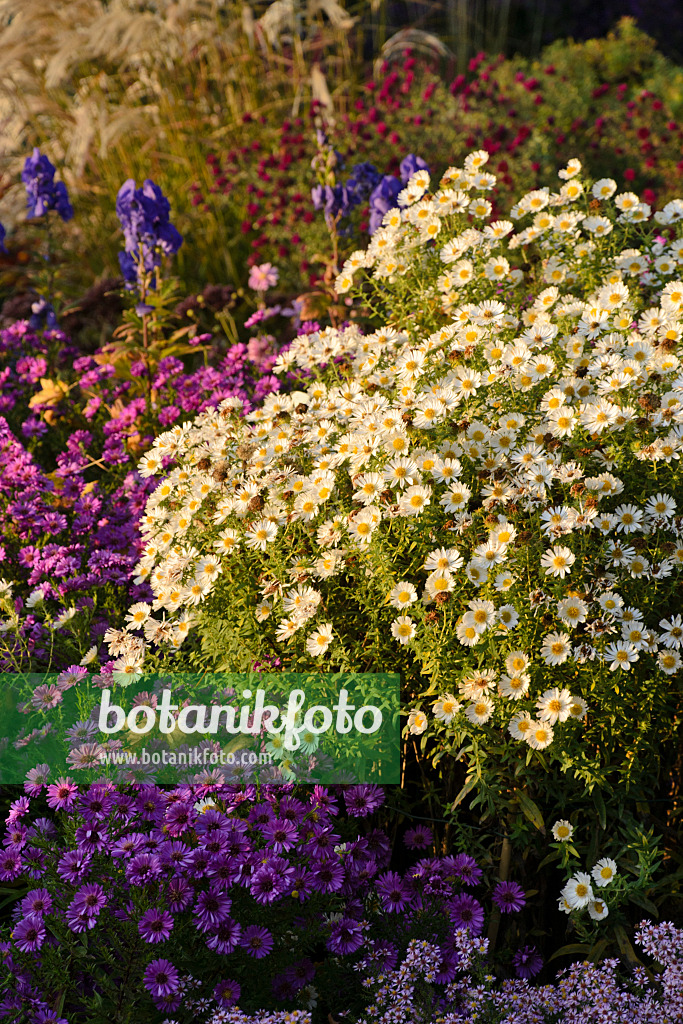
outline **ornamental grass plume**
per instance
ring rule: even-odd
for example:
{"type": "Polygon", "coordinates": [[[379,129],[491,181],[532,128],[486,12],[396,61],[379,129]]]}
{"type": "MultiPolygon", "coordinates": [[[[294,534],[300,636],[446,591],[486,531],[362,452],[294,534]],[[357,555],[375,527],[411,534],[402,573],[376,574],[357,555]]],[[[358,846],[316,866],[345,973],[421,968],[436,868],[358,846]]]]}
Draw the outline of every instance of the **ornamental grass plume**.
{"type": "MultiPolygon", "coordinates": [[[[191,611],[197,624],[188,641],[198,664],[234,670],[275,651],[283,665],[402,672],[406,712],[421,716],[421,750],[468,752],[472,777],[493,802],[501,788],[478,752],[494,745],[508,792],[558,766],[579,786],[649,786],[678,705],[683,620],[672,608],[683,560],[680,453],[683,430],[683,378],[680,367],[683,285],[676,272],[683,259],[683,201],[675,199],[658,212],[613,181],[584,181],[578,159],[560,171],[560,187],[535,189],[515,203],[508,219],[491,219],[488,153],[476,151],[433,186],[425,169],[413,174],[367,247],[349,257],[336,282],[337,293],[353,296],[374,329],[365,335],[356,321],[299,336],[273,366],[276,374],[295,368],[311,375],[311,384],[290,396],[272,395],[260,409],[243,418],[232,400],[159,437],[138,467],[143,478],[163,474],[164,482],[148,502],[139,575],[152,581],[156,610],[169,627],[171,655],[188,635],[173,624],[191,611]],[[202,559],[217,553],[221,569],[208,581],[201,576],[202,559]]],[[[142,651],[133,628],[115,642],[142,651]]],[[[149,642],[138,664],[153,661],[149,642]]]]}

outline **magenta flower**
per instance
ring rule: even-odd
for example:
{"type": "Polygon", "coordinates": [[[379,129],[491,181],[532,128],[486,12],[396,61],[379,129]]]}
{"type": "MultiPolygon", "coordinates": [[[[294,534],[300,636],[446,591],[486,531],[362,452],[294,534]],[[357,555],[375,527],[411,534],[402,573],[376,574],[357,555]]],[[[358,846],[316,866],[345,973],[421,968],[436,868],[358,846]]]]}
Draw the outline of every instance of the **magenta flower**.
{"type": "Polygon", "coordinates": [[[279,270],[268,262],[260,265],[255,265],[251,268],[249,276],[248,285],[251,289],[260,292],[264,292],[278,283],[279,275],[279,270]]]}
{"type": "Polygon", "coordinates": [[[58,779],[57,783],[52,784],[47,786],[47,798],[48,806],[55,810],[69,809],[74,805],[78,791],[78,786],[69,777],[58,779]]]}

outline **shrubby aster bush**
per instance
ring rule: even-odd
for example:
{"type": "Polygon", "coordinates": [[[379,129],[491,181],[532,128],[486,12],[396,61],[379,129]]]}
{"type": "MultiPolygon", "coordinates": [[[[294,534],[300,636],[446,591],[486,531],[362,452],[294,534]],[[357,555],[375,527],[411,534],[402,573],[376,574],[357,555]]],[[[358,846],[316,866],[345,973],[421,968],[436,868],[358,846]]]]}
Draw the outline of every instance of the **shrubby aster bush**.
{"type": "Polygon", "coordinates": [[[679,705],[682,623],[673,601],[683,557],[679,454],[683,413],[679,355],[683,285],[677,276],[683,245],[677,233],[683,202],[674,199],[659,213],[609,179],[583,180],[579,160],[560,172],[561,188],[532,190],[513,206],[509,219],[491,219],[486,151],[476,151],[432,188],[426,171],[416,172],[366,249],[353,253],[335,282],[338,294],[353,294],[376,330],[366,335],[353,323],[298,338],[276,362],[275,373],[296,367],[314,374],[315,383],[287,397],[274,396],[245,418],[231,399],[185,426],[163,433],[139,465],[142,476],[164,475],[141,520],[147,545],[137,572],[151,583],[156,599],[141,608],[140,627],[109,633],[110,652],[134,678],[155,648],[177,648],[190,635],[192,665],[233,668],[274,652],[288,669],[304,664],[358,670],[398,669],[403,674],[408,731],[448,776],[448,754],[468,763],[466,787],[490,812],[511,794],[533,821],[538,811],[528,794],[570,802],[588,786],[604,819],[601,790],[653,794],[679,705]]]}

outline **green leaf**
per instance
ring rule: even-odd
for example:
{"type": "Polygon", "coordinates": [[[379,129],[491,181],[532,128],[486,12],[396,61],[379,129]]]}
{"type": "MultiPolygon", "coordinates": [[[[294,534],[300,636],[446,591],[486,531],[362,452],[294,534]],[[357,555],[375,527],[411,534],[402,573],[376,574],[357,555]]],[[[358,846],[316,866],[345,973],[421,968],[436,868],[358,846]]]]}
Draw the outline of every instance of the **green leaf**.
{"type": "Polygon", "coordinates": [[[628,899],[631,902],[652,914],[657,918],[659,917],[658,909],[653,902],[639,892],[635,891],[628,894],[628,899]]]}
{"type": "Polygon", "coordinates": [[[606,830],[607,820],[606,808],[603,797],[599,790],[596,789],[593,794],[593,800],[598,816],[600,825],[603,830],[606,830]]]}
{"type": "Polygon", "coordinates": [[[517,790],[515,796],[520,805],[522,811],[529,821],[545,836],[545,823],[540,809],[536,803],[522,790],[517,790]]]}
{"type": "Polygon", "coordinates": [[[623,926],[619,924],[614,924],[613,931],[619,945],[620,950],[623,956],[632,964],[640,965],[641,962],[636,955],[626,932],[623,926]]]}
{"type": "Polygon", "coordinates": [[[592,947],[587,943],[573,943],[561,947],[557,950],[548,958],[548,962],[553,960],[562,956],[569,956],[586,955],[590,954],[592,947]]]}
{"type": "Polygon", "coordinates": [[[464,785],[456,797],[452,805],[451,810],[455,809],[475,787],[477,781],[476,777],[472,777],[464,785]]]}

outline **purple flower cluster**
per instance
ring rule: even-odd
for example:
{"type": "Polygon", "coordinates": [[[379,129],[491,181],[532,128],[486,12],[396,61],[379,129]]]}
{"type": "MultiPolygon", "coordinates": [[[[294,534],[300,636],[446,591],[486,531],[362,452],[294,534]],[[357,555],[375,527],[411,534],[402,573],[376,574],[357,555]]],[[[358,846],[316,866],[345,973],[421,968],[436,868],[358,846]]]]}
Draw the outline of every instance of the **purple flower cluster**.
{"type": "Polygon", "coordinates": [[[26,159],[21,177],[26,189],[28,213],[28,218],[39,218],[54,209],[64,222],[73,218],[73,209],[70,202],[65,184],[61,182],[54,182],[55,168],[46,155],[40,153],[39,148],[34,148],[32,155],[26,159]]]}
{"type": "Polygon", "coordinates": [[[142,272],[151,273],[161,265],[161,255],[174,255],[183,243],[182,237],[170,220],[170,204],[159,186],[149,179],[145,180],[141,188],[137,188],[134,179],[128,179],[120,188],[116,201],[116,211],[124,234],[125,246],[118,259],[124,279],[132,288],[139,280],[142,272]]]}
{"type": "Polygon", "coordinates": [[[413,174],[422,169],[429,171],[429,167],[422,158],[413,154],[409,154],[401,162],[399,172],[400,178],[390,175],[383,175],[369,195],[370,209],[369,230],[371,235],[379,228],[386,213],[397,206],[398,195],[413,174]]]}
{"type": "MultiPolygon", "coordinates": [[[[354,829],[354,820],[368,815],[383,802],[379,786],[351,785],[336,793],[315,785],[300,797],[291,785],[256,788],[222,785],[212,773],[202,773],[194,782],[171,790],[135,783],[119,788],[107,780],[79,789],[69,778],[50,783],[44,766],[31,772],[23,796],[11,804],[0,860],[0,882],[25,883],[29,890],[15,906],[11,940],[4,948],[6,978],[0,1018],[54,999],[56,985],[43,963],[43,951],[50,949],[49,963],[67,963],[85,933],[90,964],[115,951],[109,973],[130,979],[130,992],[116,988],[116,998],[138,998],[143,988],[159,1010],[170,1011],[197,998],[208,1008],[263,1006],[263,973],[253,971],[254,963],[263,961],[272,981],[272,999],[292,1005],[319,974],[338,969],[345,978],[360,955],[387,969],[395,967],[414,933],[422,933],[439,947],[438,978],[446,984],[454,978],[460,957],[452,940],[456,928],[477,936],[484,923],[483,906],[459,886],[472,884],[482,874],[469,855],[422,859],[403,875],[389,869],[391,847],[385,832],[368,827],[354,829]],[[63,831],[46,818],[31,819],[34,803],[46,799],[63,831]],[[307,955],[316,943],[328,951],[321,968],[307,955]],[[190,972],[194,978],[192,992],[186,983],[190,972]],[[343,793],[345,816],[337,803],[343,793]]],[[[80,999],[109,998],[93,970],[85,983],[77,971],[68,984],[63,1010],[77,1013],[80,999]]]]}
{"type": "Polygon", "coordinates": [[[508,1024],[621,1024],[627,1020],[633,1024],[663,1024],[683,1021],[683,931],[666,922],[657,925],[642,921],[635,941],[664,969],[658,974],[636,965],[623,970],[619,961],[612,959],[596,964],[585,961],[560,972],[555,983],[532,987],[527,980],[540,971],[542,960],[527,946],[513,957],[516,966],[523,965],[522,980],[499,981],[487,970],[488,941],[458,930],[454,935],[455,969],[445,973],[443,949],[425,940],[410,942],[404,961],[387,969],[370,952],[355,967],[366,976],[364,983],[373,996],[373,1004],[357,1024],[382,1024],[389,1021],[410,1021],[414,1024],[431,1024],[437,1019],[444,1024],[475,1024],[485,1020],[508,1024]]]}
{"type": "MultiPolygon", "coordinates": [[[[135,396],[132,382],[118,379],[114,366],[96,355],[83,357],[61,331],[34,332],[27,321],[19,321],[0,331],[0,555],[4,562],[2,575],[15,585],[15,596],[21,618],[21,636],[4,635],[6,642],[29,655],[35,668],[46,664],[51,635],[38,611],[26,607],[27,595],[40,589],[45,606],[58,613],[70,606],[92,618],[92,643],[97,644],[113,620],[93,612],[94,604],[107,606],[113,619],[129,600],[144,600],[150,596],[147,585],[131,583],[131,571],[139,558],[140,540],[137,524],[155,481],[141,479],[136,469],[139,456],[152,442],[153,434],[231,396],[238,396],[247,412],[281,384],[270,372],[277,355],[274,337],[261,336],[234,346],[212,366],[201,365],[189,373],[180,359],[170,356],[161,359],[151,381],[156,405],[150,410],[146,396],[135,396]],[[112,601],[112,587],[123,601],[112,601]],[[45,379],[57,385],[45,390],[45,379]]],[[[85,652],[67,648],[65,633],[53,654],[52,668],[67,668],[85,652]]],[[[0,670],[14,668],[11,658],[0,661],[0,670]]]]}

